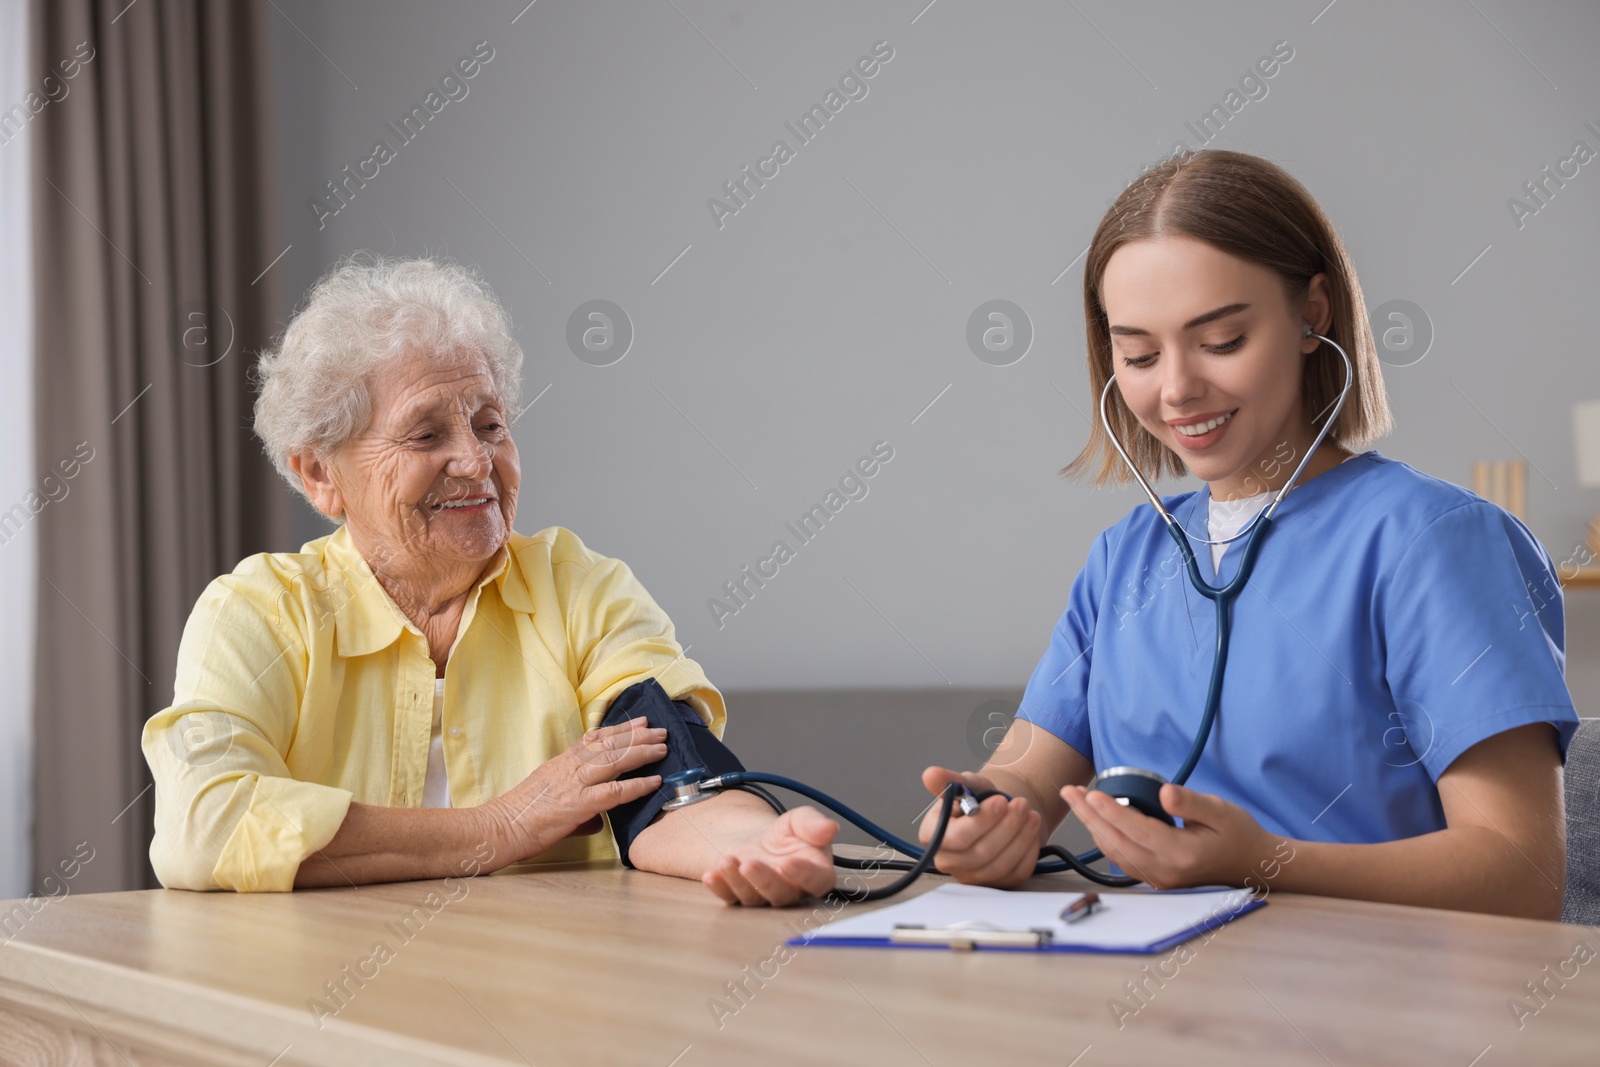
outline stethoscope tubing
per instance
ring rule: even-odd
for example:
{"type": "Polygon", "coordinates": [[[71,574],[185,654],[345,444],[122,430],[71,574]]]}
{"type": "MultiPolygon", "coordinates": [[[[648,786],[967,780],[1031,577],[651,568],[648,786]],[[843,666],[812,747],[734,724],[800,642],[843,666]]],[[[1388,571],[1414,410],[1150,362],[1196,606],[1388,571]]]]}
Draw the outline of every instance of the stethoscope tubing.
{"type": "MultiPolygon", "coordinates": [[[[1247,584],[1258,557],[1263,537],[1273,524],[1273,512],[1289,493],[1335,424],[1353,385],[1353,364],[1340,344],[1308,330],[1306,336],[1315,336],[1338,351],[1346,367],[1345,383],[1324,425],[1284,486],[1243,531],[1225,539],[1193,538],[1206,545],[1224,544],[1246,536],[1239,570],[1227,583],[1215,587],[1203,577],[1188,533],[1164,505],[1117,438],[1106,413],[1106,402],[1117,375],[1110,376],[1099,398],[1099,410],[1106,435],[1163,520],[1180,553],[1190,581],[1197,593],[1215,604],[1217,639],[1203,715],[1186,758],[1170,782],[1183,785],[1197,766],[1218,716],[1231,636],[1232,607],[1247,584]]],[[[717,776],[713,788],[736,788],[748,785],[773,785],[804,796],[915,861],[895,883],[855,895],[834,894],[852,901],[874,900],[893,895],[929,869],[945,835],[958,796],[967,790],[955,782],[948,784],[936,801],[940,809],[935,831],[926,850],[890,832],[829,795],[793,778],[764,772],[740,771],[717,776]]],[[[1089,866],[1105,857],[1100,848],[1076,855],[1059,846],[1045,845],[1034,874],[1055,873],[1070,869],[1100,884],[1122,888],[1137,884],[1143,879],[1099,873],[1089,866]]],[[[973,793],[979,801],[995,793],[973,793]]]]}

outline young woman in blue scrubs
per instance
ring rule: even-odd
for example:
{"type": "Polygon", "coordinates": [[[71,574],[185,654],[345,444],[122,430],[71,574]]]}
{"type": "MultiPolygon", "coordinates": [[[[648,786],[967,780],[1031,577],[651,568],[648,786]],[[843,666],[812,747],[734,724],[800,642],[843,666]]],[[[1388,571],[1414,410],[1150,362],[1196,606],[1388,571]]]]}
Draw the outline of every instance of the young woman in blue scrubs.
{"type": "MultiPolygon", "coordinates": [[[[1468,492],[1364,447],[1389,428],[1389,412],[1359,283],[1338,235],[1303,185],[1272,163],[1245,154],[1210,150],[1167,159],[1129,185],[1100,223],[1086,260],[1084,292],[1092,396],[1115,374],[1107,416],[1146,478],[1193,473],[1205,487],[1163,501],[1193,537],[1223,538],[1243,527],[1288,480],[1340,394],[1345,364],[1331,346],[1305,334],[1304,324],[1344,346],[1354,365],[1353,387],[1333,429],[1277,512],[1234,613],[1231,651],[1216,728],[1187,786],[1163,785],[1160,803],[1182,823],[1174,828],[1085,787],[1097,770],[1133,765],[1172,776],[1189,750],[1204,704],[1216,637],[1213,604],[1196,594],[1161,519],[1144,503],[1095,540],[1005,740],[979,774],[929,767],[922,780],[936,795],[950,779],[1005,792],[949,826],[936,866],[964,882],[1013,887],[1028,878],[1040,847],[1071,810],[1118,867],[1158,888],[1224,884],[1554,919],[1561,913],[1565,870],[1561,761],[1578,720],[1565,684],[1562,604],[1551,558],[1516,517],[1468,492]]],[[[1067,473],[1094,471],[1095,484],[1131,481],[1100,427],[1067,473]]],[[[1205,578],[1219,585],[1237,572],[1243,539],[1223,549],[1192,542],[1205,578]]]]}

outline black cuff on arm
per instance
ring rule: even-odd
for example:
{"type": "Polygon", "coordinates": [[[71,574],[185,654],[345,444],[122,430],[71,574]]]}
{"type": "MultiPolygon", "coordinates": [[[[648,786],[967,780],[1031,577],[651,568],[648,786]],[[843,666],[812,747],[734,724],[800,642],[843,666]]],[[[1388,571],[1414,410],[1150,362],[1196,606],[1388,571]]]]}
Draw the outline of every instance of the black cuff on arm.
{"type": "MultiPolygon", "coordinates": [[[[667,729],[667,755],[661,760],[621,774],[618,781],[658,774],[663,776],[698,767],[704,767],[708,777],[745,769],[736,756],[716,737],[690,705],[682,701],[672,701],[656,680],[648,679],[626,689],[614,699],[600,726],[610,726],[644,716],[650,726],[667,729]]],[[[609,811],[608,820],[624,865],[634,867],[629,858],[630,843],[652,822],[672,793],[664,787],[638,800],[618,805],[609,811]]]]}

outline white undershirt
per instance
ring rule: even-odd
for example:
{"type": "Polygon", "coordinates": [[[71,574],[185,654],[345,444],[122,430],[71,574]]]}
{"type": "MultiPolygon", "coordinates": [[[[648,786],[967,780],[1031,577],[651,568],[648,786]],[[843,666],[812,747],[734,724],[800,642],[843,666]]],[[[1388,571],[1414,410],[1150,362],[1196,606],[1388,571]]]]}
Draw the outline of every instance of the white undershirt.
{"type": "MultiPolygon", "coordinates": [[[[1271,500],[1276,491],[1270,491],[1240,499],[1225,501],[1210,500],[1209,506],[1207,539],[1215,541],[1232,537],[1244,529],[1271,500]]],[[[1220,573],[1220,562],[1230,544],[1212,544],[1211,549],[1214,572],[1220,573]]],[[[1346,457],[1341,463],[1357,458],[1356,453],[1346,457]]]]}
{"type": "Polygon", "coordinates": [[[426,774],[423,790],[422,806],[426,808],[447,808],[452,806],[443,749],[442,720],[445,680],[439,677],[436,682],[433,706],[431,737],[426,774]]]}
{"type": "MultiPolygon", "coordinates": [[[[1252,496],[1228,501],[1209,500],[1208,538],[1213,541],[1232,537],[1244,529],[1269,502],[1275,494],[1272,490],[1252,496]]],[[[1220,563],[1230,544],[1211,544],[1211,552],[1214,572],[1220,572],[1220,563]]]]}

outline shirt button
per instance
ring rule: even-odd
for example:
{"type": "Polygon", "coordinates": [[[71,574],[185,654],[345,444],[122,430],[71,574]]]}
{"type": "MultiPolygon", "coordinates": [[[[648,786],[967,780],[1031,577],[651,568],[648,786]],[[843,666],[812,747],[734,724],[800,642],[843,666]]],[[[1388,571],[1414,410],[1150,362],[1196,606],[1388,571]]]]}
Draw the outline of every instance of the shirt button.
{"type": "Polygon", "coordinates": [[[452,726],[449,731],[449,733],[452,738],[459,738],[462,734],[461,728],[452,726]]]}

